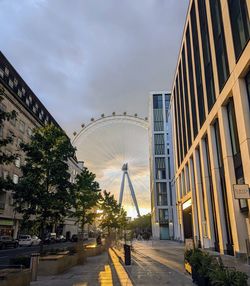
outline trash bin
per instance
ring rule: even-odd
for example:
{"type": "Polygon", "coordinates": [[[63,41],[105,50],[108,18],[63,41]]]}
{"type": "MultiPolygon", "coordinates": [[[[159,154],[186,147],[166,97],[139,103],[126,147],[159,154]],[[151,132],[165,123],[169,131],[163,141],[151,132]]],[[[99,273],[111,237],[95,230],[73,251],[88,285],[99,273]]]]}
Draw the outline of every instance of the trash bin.
{"type": "Polygon", "coordinates": [[[124,244],[124,251],[125,265],[131,265],[131,246],[126,244],[124,244]]]}
{"type": "Polygon", "coordinates": [[[30,264],[31,276],[31,281],[37,281],[37,279],[38,267],[40,254],[38,253],[32,253],[31,256],[30,264]]]}

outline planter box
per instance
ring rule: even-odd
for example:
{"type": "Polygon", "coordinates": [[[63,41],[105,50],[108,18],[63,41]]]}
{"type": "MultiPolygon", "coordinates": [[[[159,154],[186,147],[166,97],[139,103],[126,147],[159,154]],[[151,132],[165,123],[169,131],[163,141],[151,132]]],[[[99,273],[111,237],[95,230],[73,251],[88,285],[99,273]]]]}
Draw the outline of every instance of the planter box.
{"type": "Polygon", "coordinates": [[[30,285],[31,277],[31,273],[29,269],[20,270],[14,269],[5,269],[1,271],[0,272],[0,286],[16,286],[14,285],[23,286],[28,286],[30,285]]]}
{"type": "Polygon", "coordinates": [[[94,256],[99,255],[104,252],[106,248],[105,247],[104,245],[97,245],[99,246],[91,247],[86,247],[85,250],[84,250],[87,257],[91,257],[94,256]]]}
{"type": "Polygon", "coordinates": [[[191,265],[187,262],[185,260],[184,266],[186,271],[190,274],[192,274],[192,269],[191,265]]]}
{"type": "Polygon", "coordinates": [[[64,272],[65,271],[78,264],[78,262],[79,258],[77,254],[75,255],[54,255],[43,257],[41,257],[39,262],[38,269],[38,275],[44,276],[51,275],[56,275],[64,272]]]}

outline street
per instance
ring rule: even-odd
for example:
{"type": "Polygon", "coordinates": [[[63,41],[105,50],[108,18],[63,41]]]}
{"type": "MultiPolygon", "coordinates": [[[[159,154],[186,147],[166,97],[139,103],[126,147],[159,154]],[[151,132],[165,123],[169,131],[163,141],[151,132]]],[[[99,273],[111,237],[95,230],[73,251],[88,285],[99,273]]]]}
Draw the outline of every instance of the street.
{"type": "MultiPolygon", "coordinates": [[[[27,256],[33,254],[31,253],[39,252],[40,250],[40,246],[29,246],[31,247],[27,247],[9,248],[4,250],[0,250],[0,267],[4,265],[9,265],[9,261],[11,257],[12,258],[19,256],[27,256]]],[[[55,249],[63,249],[68,247],[73,246],[77,243],[73,242],[63,242],[61,243],[57,243],[48,245],[44,245],[43,249],[46,251],[46,250],[55,249]]],[[[93,243],[93,240],[89,239],[91,240],[85,241],[83,243],[84,245],[93,243]]]]}

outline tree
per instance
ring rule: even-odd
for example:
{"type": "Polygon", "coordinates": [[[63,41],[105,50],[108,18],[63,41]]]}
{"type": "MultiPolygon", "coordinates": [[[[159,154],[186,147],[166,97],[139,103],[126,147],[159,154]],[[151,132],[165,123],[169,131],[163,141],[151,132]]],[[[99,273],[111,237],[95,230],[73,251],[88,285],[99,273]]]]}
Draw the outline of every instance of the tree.
{"type": "Polygon", "coordinates": [[[132,221],[128,223],[128,229],[132,230],[136,235],[141,234],[146,237],[144,238],[149,238],[152,232],[151,219],[151,213],[144,215],[140,217],[136,218],[132,221]]]}
{"type": "Polygon", "coordinates": [[[125,211],[121,206],[122,205],[118,204],[114,197],[114,195],[112,195],[108,192],[104,190],[103,195],[101,199],[100,206],[101,206],[102,214],[100,226],[103,229],[107,229],[109,235],[111,234],[111,230],[123,229],[126,227],[127,221],[126,217],[127,215],[125,211]]]}
{"type": "Polygon", "coordinates": [[[31,138],[30,143],[26,144],[22,143],[21,147],[26,156],[26,164],[21,169],[23,174],[15,188],[14,198],[15,206],[15,210],[23,214],[23,219],[28,221],[32,215],[40,227],[40,236],[44,239],[46,225],[61,222],[66,215],[68,211],[72,206],[73,202],[72,185],[69,181],[70,175],[68,171],[68,166],[67,161],[75,155],[75,150],[72,146],[69,139],[61,129],[53,125],[48,125],[44,127],[35,129],[31,138]]]}
{"type": "MultiPolygon", "coordinates": [[[[6,138],[0,138],[0,164],[1,166],[6,165],[11,163],[15,160],[16,156],[15,154],[7,154],[6,151],[6,146],[8,146],[8,144],[12,143],[13,139],[14,136],[10,136],[6,138]]],[[[4,126],[4,122],[15,119],[17,114],[14,110],[10,112],[6,112],[3,108],[0,107],[0,128],[4,126]]],[[[7,190],[12,189],[13,185],[13,184],[10,178],[6,178],[0,177],[0,190],[4,190],[3,189],[7,190]]],[[[3,100],[3,98],[1,95],[5,94],[4,93],[3,89],[0,89],[0,105],[3,100]]]]}
{"type": "Polygon", "coordinates": [[[88,223],[91,224],[95,217],[95,212],[94,214],[93,209],[97,204],[100,197],[100,193],[99,184],[95,180],[95,175],[86,168],[85,167],[81,174],[78,174],[76,178],[76,183],[74,187],[75,202],[74,204],[75,210],[72,215],[73,217],[77,218],[77,222],[80,223],[81,228],[82,232],[84,229],[84,225],[88,223]]]}

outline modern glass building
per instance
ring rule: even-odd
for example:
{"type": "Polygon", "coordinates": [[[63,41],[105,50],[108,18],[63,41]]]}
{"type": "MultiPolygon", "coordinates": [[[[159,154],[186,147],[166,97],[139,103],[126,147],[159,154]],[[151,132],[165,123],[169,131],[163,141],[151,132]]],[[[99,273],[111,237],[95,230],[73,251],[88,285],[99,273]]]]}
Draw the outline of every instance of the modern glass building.
{"type": "Polygon", "coordinates": [[[176,214],[175,192],[172,190],[173,164],[171,125],[171,119],[169,111],[171,93],[163,92],[151,93],[149,102],[150,110],[149,122],[150,130],[149,128],[150,142],[150,169],[151,178],[150,182],[152,210],[152,221],[153,237],[156,239],[175,239],[175,224],[177,215],[176,214]]]}
{"type": "Polygon", "coordinates": [[[250,41],[250,24],[249,20],[250,10],[250,0],[190,0],[172,91],[171,104],[171,112],[173,119],[173,130],[175,174],[175,184],[177,200],[178,226],[177,230],[179,239],[193,238],[197,245],[231,255],[245,256],[250,235],[250,219],[249,211],[250,203],[248,190],[250,183],[250,41]],[[242,190],[240,200],[236,189],[242,190]]]}

